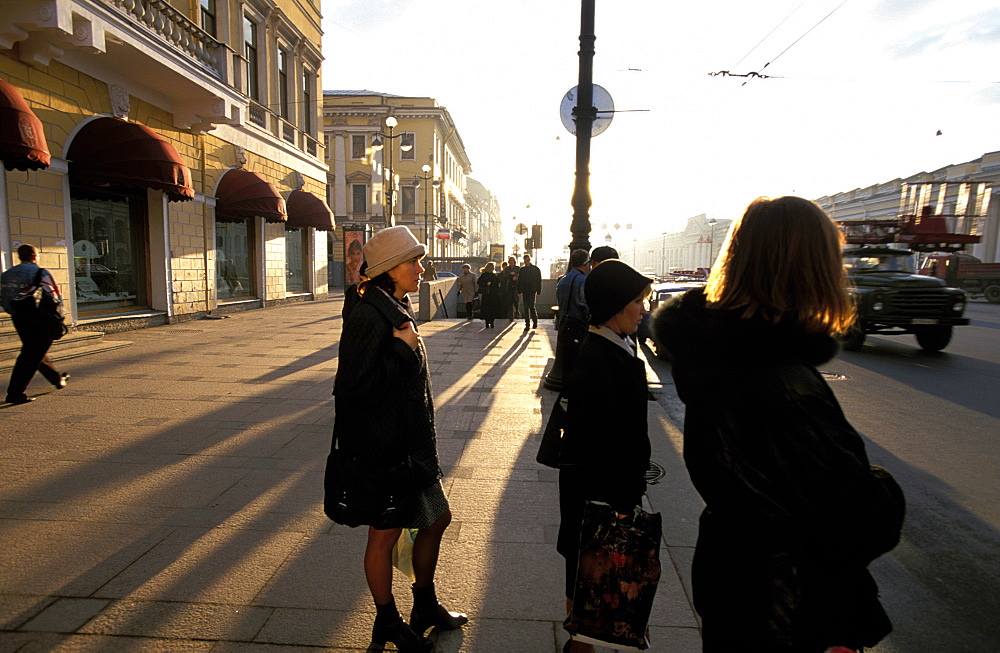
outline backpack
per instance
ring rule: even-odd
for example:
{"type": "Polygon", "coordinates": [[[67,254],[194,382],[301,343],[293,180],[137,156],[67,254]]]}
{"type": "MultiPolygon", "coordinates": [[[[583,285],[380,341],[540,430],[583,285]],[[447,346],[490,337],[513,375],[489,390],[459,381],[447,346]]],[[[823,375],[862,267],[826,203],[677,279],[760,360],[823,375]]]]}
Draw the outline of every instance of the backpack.
{"type": "Polygon", "coordinates": [[[19,317],[24,316],[33,323],[34,327],[53,340],[59,340],[70,331],[65,322],[65,312],[63,304],[55,301],[50,294],[44,291],[42,287],[42,275],[45,269],[39,268],[32,283],[36,289],[34,294],[30,296],[12,303],[16,311],[14,315],[19,317]]]}

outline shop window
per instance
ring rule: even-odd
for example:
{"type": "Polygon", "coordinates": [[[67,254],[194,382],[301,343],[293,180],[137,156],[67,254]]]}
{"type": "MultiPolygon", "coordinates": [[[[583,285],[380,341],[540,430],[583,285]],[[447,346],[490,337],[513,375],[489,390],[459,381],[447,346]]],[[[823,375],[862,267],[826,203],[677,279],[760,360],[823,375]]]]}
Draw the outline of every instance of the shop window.
{"type": "Polygon", "coordinates": [[[216,293],[219,301],[238,300],[253,297],[253,231],[251,219],[246,218],[230,221],[216,221],[216,293]]]}
{"type": "Polygon", "coordinates": [[[285,228],[286,278],[286,293],[301,293],[307,291],[306,276],[306,264],[308,257],[308,250],[306,240],[308,233],[308,228],[285,228]]]}
{"type": "Polygon", "coordinates": [[[73,238],[73,270],[77,304],[80,313],[86,315],[120,312],[148,306],[147,220],[145,196],[118,195],[112,192],[104,192],[104,196],[115,199],[85,199],[73,197],[71,203],[73,238]]]}

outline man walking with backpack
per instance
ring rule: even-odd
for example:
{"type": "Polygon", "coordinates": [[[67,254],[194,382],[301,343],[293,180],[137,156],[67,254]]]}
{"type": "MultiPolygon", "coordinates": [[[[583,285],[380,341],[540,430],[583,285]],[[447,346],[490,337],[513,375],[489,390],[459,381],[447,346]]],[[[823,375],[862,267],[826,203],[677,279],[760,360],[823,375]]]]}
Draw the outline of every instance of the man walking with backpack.
{"type": "Polygon", "coordinates": [[[26,395],[26,390],[37,370],[58,389],[65,388],[69,374],[61,373],[55,368],[47,353],[54,339],[40,324],[35,295],[39,289],[59,305],[62,301],[58,286],[49,272],[37,264],[38,252],[34,245],[24,244],[18,248],[17,253],[21,263],[12,267],[0,275],[0,304],[5,311],[12,315],[12,321],[21,341],[22,346],[11,374],[5,401],[14,404],[25,404],[35,399],[26,395]]]}

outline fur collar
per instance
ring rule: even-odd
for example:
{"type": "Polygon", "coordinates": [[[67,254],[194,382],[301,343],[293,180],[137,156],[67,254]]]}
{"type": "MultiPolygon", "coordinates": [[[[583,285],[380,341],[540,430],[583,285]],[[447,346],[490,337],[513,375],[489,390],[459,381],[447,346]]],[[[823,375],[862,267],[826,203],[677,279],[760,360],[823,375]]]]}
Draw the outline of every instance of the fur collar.
{"type": "Polygon", "coordinates": [[[801,361],[814,366],[827,362],[837,355],[840,346],[836,339],[826,335],[805,332],[799,325],[781,323],[776,325],[761,319],[742,319],[738,311],[707,308],[704,290],[699,287],[673,299],[657,309],[653,317],[653,335],[658,344],[673,356],[693,355],[705,362],[715,360],[729,366],[745,363],[759,365],[773,364],[791,361],[801,361]]]}

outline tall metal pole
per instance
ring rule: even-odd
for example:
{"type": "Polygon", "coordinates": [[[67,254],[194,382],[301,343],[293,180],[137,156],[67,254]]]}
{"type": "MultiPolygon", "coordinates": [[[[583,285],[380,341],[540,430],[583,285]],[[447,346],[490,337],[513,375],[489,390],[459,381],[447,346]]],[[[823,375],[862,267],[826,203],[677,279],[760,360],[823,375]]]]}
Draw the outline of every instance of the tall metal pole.
{"type": "Polygon", "coordinates": [[[388,204],[386,216],[386,227],[390,227],[395,226],[393,214],[393,194],[394,190],[393,163],[393,157],[392,153],[393,143],[393,126],[388,124],[388,152],[389,156],[388,169],[388,183],[389,183],[387,195],[388,204]]]}
{"type": "Polygon", "coordinates": [[[589,234],[591,230],[589,210],[592,205],[589,183],[590,144],[593,124],[596,114],[596,109],[593,105],[593,64],[595,36],[594,31],[595,0],[581,0],[581,29],[580,38],[578,94],[575,112],[576,132],[576,175],[572,203],[574,211],[571,227],[572,238],[570,249],[581,249],[590,250],[589,234]]]}

